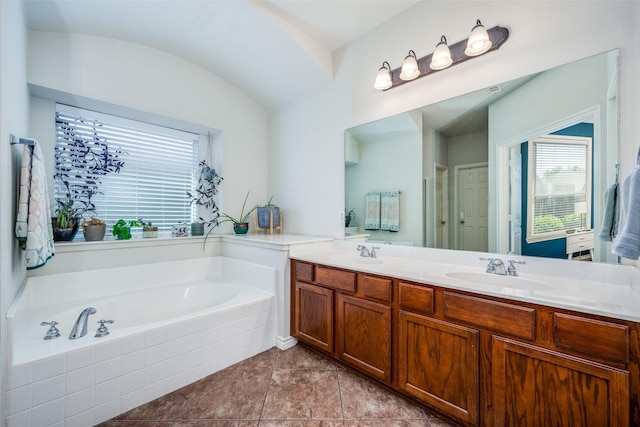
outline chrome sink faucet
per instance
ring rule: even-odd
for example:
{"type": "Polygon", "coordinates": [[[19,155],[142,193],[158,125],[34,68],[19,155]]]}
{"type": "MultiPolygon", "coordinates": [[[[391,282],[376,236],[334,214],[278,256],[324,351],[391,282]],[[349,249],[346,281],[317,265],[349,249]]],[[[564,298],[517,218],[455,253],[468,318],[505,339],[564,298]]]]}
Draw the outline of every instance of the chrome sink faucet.
{"type": "Polygon", "coordinates": [[[377,247],[372,247],[370,251],[366,246],[362,245],[358,245],[356,249],[360,251],[360,256],[365,257],[375,258],[377,257],[376,250],[381,248],[377,247]]]}
{"type": "Polygon", "coordinates": [[[87,324],[89,315],[96,313],[96,309],[92,307],[88,307],[83,310],[76,321],[70,334],[68,339],[77,339],[82,337],[87,334],[87,324]]]}
{"type": "Polygon", "coordinates": [[[508,260],[509,265],[506,268],[504,263],[501,259],[489,258],[481,258],[479,259],[489,261],[486,270],[487,273],[502,275],[518,276],[515,264],[525,264],[525,261],[508,260]]]}

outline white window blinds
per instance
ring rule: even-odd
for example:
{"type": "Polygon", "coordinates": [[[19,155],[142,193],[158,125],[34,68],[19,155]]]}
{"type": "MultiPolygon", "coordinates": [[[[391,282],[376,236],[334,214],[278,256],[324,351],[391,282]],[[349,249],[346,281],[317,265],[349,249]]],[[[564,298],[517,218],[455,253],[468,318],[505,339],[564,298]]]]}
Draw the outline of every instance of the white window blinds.
{"type": "Polygon", "coordinates": [[[190,204],[187,193],[193,189],[198,156],[198,135],[190,133],[58,104],[56,113],[55,182],[55,199],[66,199],[66,189],[62,181],[68,181],[70,188],[81,205],[86,205],[88,198],[96,213],[89,211],[84,214],[86,218],[94,216],[107,221],[108,231],[118,219],[132,220],[141,218],[146,222],[151,222],[162,231],[169,231],[171,226],[180,222],[190,222],[195,215],[195,207],[190,204]]]}
{"type": "Polygon", "coordinates": [[[528,240],[532,241],[553,238],[563,235],[565,230],[588,225],[587,221],[590,216],[591,184],[591,138],[548,135],[529,141],[528,217],[527,222],[528,240]],[[585,203],[588,208],[586,213],[576,212],[576,203],[583,207],[585,203]]]}

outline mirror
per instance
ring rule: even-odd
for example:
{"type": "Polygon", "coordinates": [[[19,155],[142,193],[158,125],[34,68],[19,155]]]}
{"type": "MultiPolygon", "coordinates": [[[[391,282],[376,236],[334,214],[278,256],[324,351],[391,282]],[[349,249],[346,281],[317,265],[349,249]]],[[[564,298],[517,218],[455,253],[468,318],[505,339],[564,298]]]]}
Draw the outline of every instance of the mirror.
{"type": "MultiPolygon", "coordinates": [[[[610,243],[597,238],[604,213],[604,191],[615,181],[618,158],[618,49],[505,83],[345,130],[345,202],[346,214],[353,210],[355,216],[345,229],[345,239],[440,248],[567,258],[565,231],[541,238],[528,234],[527,221],[533,202],[528,202],[528,171],[534,163],[526,155],[528,142],[549,134],[573,135],[580,127],[579,136],[591,139],[591,170],[590,197],[581,194],[589,208],[575,228],[578,232],[594,230],[594,261],[617,262],[610,252],[610,243]]],[[[562,219],[577,218],[572,214],[556,214],[562,219]]],[[[575,203],[565,203],[573,210],[575,203]]]]}

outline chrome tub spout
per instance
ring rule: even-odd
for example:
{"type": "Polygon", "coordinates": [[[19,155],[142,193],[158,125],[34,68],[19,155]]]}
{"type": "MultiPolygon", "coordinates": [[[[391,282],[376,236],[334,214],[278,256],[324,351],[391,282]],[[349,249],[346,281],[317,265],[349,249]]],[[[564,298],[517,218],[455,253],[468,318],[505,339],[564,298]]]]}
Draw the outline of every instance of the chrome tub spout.
{"type": "Polygon", "coordinates": [[[92,307],[88,307],[83,310],[76,321],[70,334],[68,339],[77,339],[82,337],[87,334],[87,324],[89,315],[96,313],[96,309],[92,307]]]}

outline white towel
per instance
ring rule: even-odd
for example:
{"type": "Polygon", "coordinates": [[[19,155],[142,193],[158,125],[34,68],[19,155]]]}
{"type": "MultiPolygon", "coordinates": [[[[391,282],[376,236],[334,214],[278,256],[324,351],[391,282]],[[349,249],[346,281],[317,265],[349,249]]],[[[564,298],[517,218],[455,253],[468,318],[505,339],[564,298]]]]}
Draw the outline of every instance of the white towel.
{"type": "Polygon", "coordinates": [[[383,230],[396,232],[399,231],[399,199],[400,191],[388,191],[386,192],[381,192],[381,224],[380,229],[383,230]]]}
{"type": "Polygon", "coordinates": [[[367,230],[380,230],[380,192],[370,192],[366,194],[365,217],[365,221],[364,228],[367,230]]]}
{"type": "Polygon", "coordinates": [[[25,260],[27,270],[35,269],[44,266],[55,253],[46,173],[44,165],[44,159],[39,145],[36,141],[33,146],[24,146],[23,153],[20,183],[18,212],[15,229],[16,236],[25,252],[25,260]]]}
{"type": "Polygon", "coordinates": [[[621,257],[636,260],[640,257],[640,166],[638,166],[626,177],[621,186],[620,203],[621,201],[621,213],[618,231],[619,232],[612,246],[612,252],[621,257]]]}

